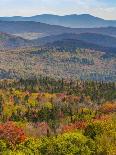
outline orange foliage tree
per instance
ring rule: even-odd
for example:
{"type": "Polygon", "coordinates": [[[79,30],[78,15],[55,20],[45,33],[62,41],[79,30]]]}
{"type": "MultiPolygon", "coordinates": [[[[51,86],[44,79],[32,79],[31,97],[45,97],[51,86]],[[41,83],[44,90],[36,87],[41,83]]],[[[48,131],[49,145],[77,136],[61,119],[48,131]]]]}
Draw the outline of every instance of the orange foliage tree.
{"type": "Polygon", "coordinates": [[[0,127],[0,139],[4,140],[9,146],[10,144],[10,147],[15,147],[16,145],[17,144],[18,144],[25,141],[26,139],[26,137],[22,129],[16,126],[14,122],[8,122],[4,124],[1,124],[0,127]]]}
{"type": "Polygon", "coordinates": [[[110,102],[107,102],[100,107],[100,111],[104,113],[115,112],[116,112],[116,103],[112,102],[114,103],[110,102]]]}

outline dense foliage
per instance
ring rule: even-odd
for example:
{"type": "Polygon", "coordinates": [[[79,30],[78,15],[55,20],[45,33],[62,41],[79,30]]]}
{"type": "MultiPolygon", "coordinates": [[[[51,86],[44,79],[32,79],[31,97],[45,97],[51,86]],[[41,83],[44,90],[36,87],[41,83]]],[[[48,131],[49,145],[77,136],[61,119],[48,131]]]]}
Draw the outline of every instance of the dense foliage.
{"type": "MultiPolygon", "coordinates": [[[[0,50],[0,79],[12,79],[19,78],[17,79],[24,78],[30,78],[41,76],[49,76],[53,78],[58,79],[64,78],[76,80],[77,79],[85,80],[102,81],[112,81],[116,82],[116,54],[111,52],[102,52],[99,50],[92,50],[92,48],[86,49],[80,48],[82,47],[78,48],[77,47],[73,50],[74,45],[70,46],[70,40],[66,45],[67,47],[67,45],[73,49],[71,49],[64,48],[48,47],[36,48],[32,47],[22,48],[4,50],[0,50]]],[[[62,46],[63,42],[61,42],[62,46]]]]}
{"type": "Polygon", "coordinates": [[[115,155],[116,149],[115,144],[116,128],[115,124],[116,114],[115,116],[116,108],[116,87],[115,83],[108,83],[88,81],[81,81],[63,80],[65,79],[57,80],[46,77],[41,77],[37,79],[22,79],[17,81],[9,80],[2,80],[0,83],[0,153],[4,155],[24,155],[28,154],[37,155],[101,155],[115,155]]]}

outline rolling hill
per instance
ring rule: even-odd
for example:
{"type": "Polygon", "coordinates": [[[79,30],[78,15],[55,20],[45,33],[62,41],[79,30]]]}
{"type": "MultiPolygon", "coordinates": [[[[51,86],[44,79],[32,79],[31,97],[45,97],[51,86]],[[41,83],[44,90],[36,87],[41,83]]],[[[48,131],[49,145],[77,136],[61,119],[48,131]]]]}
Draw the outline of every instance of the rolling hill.
{"type": "Polygon", "coordinates": [[[67,33],[59,35],[52,35],[47,37],[39,38],[35,40],[27,40],[17,36],[1,32],[0,33],[0,49],[10,49],[14,48],[31,47],[40,47],[48,49],[50,48],[54,49],[53,48],[62,50],[64,49],[70,51],[74,51],[78,48],[88,49],[97,50],[104,52],[116,53],[116,38],[104,35],[92,33],[73,34],[69,34],[67,33]]]}
{"type": "Polygon", "coordinates": [[[116,38],[111,35],[116,35],[116,28],[112,27],[104,28],[87,28],[77,29],[51,25],[41,23],[20,21],[13,22],[9,21],[0,21],[0,27],[3,32],[0,32],[0,79],[9,78],[27,78],[41,75],[46,77],[46,75],[57,78],[66,78],[64,77],[70,78],[86,80],[86,79],[93,80],[116,81],[116,69],[115,71],[116,65],[116,38]],[[34,33],[42,33],[47,37],[43,37],[36,39],[32,40],[28,40],[18,36],[12,34],[15,34],[34,33]]]}
{"type": "Polygon", "coordinates": [[[56,49],[61,51],[63,50],[70,51],[74,51],[79,48],[86,49],[91,49],[97,51],[95,50],[99,51],[104,52],[111,54],[116,54],[116,47],[108,47],[102,46],[95,44],[87,42],[81,40],[71,39],[62,39],[64,40],[55,41],[51,43],[46,43],[48,44],[44,45],[46,48],[56,49]]]}
{"type": "Polygon", "coordinates": [[[23,38],[8,34],[1,32],[0,33],[0,50],[3,49],[9,49],[7,48],[11,49],[13,48],[22,47],[31,46],[32,45],[30,41],[23,39],[23,38]]]}
{"type": "Polygon", "coordinates": [[[116,81],[116,58],[115,56],[109,57],[108,53],[89,49],[76,49],[76,50],[72,52],[72,51],[52,49],[41,49],[37,48],[33,49],[27,48],[23,49],[19,49],[9,50],[5,52],[6,51],[0,51],[0,77],[1,79],[8,78],[18,78],[16,79],[23,78],[29,78],[41,76],[49,76],[57,79],[61,78],[72,79],[92,80],[109,81],[116,81]]]}
{"type": "MultiPolygon", "coordinates": [[[[116,27],[110,27],[94,28],[71,28],[60,26],[46,24],[37,22],[27,21],[0,21],[0,31],[3,32],[7,33],[14,34],[21,36],[21,37],[27,34],[27,35],[28,36],[28,33],[30,37],[31,32],[33,34],[36,36],[41,37],[52,35],[56,35],[66,33],[73,33],[77,34],[84,33],[95,33],[100,34],[107,35],[111,36],[116,37],[116,27]]],[[[27,37],[25,38],[27,39],[28,37],[27,37]]]]}
{"type": "Polygon", "coordinates": [[[74,14],[62,16],[55,15],[49,14],[41,14],[43,15],[38,15],[30,17],[23,17],[19,16],[9,17],[0,17],[0,20],[7,21],[32,21],[44,23],[54,25],[58,25],[67,27],[78,28],[86,28],[105,27],[112,26],[116,27],[116,20],[105,20],[101,18],[95,17],[89,14],[79,14],[81,15],[74,14]]]}
{"type": "Polygon", "coordinates": [[[79,40],[89,43],[94,44],[105,47],[116,47],[116,38],[114,37],[110,37],[112,36],[105,35],[94,33],[82,33],[78,34],[70,33],[66,33],[64,34],[56,35],[46,36],[48,37],[39,38],[33,41],[43,44],[50,43],[57,41],[61,41],[65,39],[65,40],[68,39],[79,40]]]}

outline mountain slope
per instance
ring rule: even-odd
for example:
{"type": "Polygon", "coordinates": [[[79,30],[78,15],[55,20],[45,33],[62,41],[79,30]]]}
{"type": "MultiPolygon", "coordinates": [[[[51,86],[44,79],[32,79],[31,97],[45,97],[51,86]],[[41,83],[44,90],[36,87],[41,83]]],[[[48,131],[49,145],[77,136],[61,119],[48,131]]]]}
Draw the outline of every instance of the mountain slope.
{"type": "Polygon", "coordinates": [[[18,50],[16,49],[8,50],[8,52],[4,52],[0,51],[0,78],[27,78],[38,77],[39,75],[46,76],[46,75],[52,77],[57,78],[76,79],[91,80],[112,81],[116,81],[116,57],[114,56],[113,56],[109,58],[109,53],[102,52],[89,49],[79,49],[73,52],[65,50],[47,49],[38,48],[32,49],[27,48],[18,50]]]}
{"type": "Polygon", "coordinates": [[[89,49],[98,50],[104,52],[116,53],[116,38],[111,37],[107,36],[92,34],[62,34],[57,36],[51,36],[35,40],[31,40],[31,41],[24,39],[23,38],[12,35],[6,33],[0,32],[0,49],[8,49],[26,47],[39,46],[47,48],[47,49],[52,48],[63,50],[64,49],[70,51],[76,50],[78,48],[89,49]],[[104,43],[108,42],[108,44],[107,45],[104,43]],[[101,43],[100,41],[99,37],[100,39],[101,37],[101,43]],[[111,43],[110,41],[111,38],[111,43]]]}
{"type": "Polygon", "coordinates": [[[91,15],[87,14],[83,14],[79,15],[76,14],[61,16],[49,14],[41,14],[43,15],[38,15],[30,17],[23,17],[19,16],[9,17],[0,17],[0,20],[9,21],[32,21],[45,23],[53,25],[59,25],[67,27],[78,28],[86,28],[101,27],[116,26],[116,20],[105,20],[101,18],[95,17],[91,15]]]}
{"type": "Polygon", "coordinates": [[[81,34],[80,35],[79,33],[78,38],[81,40],[95,44],[106,47],[116,47],[116,38],[111,36],[99,34],[93,33],[83,33],[81,34]]]}
{"type": "Polygon", "coordinates": [[[20,47],[31,46],[31,42],[20,37],[15,36],[1,32],[0,33],[0,49],[13,48],[20,47]]]}
{"type": "Polygon", "coordinates": [[[27,22],[23,21],[0,21],[0,30],[1,32],[12,33],[18,33],[31,32],[42,33],[51,34],[55,34],[53,33],[58,34],[63,32],[67,32],[69,29],[70,31],[74,29],[66,28],[61,26],[57,26],[41,23],[37,22],[25,21],[27,22]]]}
{"type": "Polygon", "coordinates": [[[33,33],[31,34],[35,33],[35,35],[39,33],[40,34],[42,35],[40,36],[56,35],[64,33],[74,33],[78,34],[83,33],[95,33],[99,34],[108,35],[116,37],[116,27],[109,27],[103,28],[105,27],[99,28],[70,28],[59,26],[51,25],[42,23],[27,21],[14,21],[16,22],[8,21],[0,21],[0,31],[2,32],[14,34],[18,34],[19,35],[20,33],[21,38],[24,34],[28,33],[27,34],[33,33]]]}
{"type": "Polygon", "coordinates": [[[55,49],[53,48],[60,50],[60,51],[64,50],[69,51],[74,51],[78,48],[86,49],[90,49],[99,51],[104,52],[111,54],[112,52],[112,54],[116,54],[116,47],[106,47],[91,43],[80,40],[72,39],[63,39],[65,40],[55,41],[56,42],[46,44],[45,46],[48,48],[55,49]]]}
{"type": "Polygon", "coordinates": [[[99,34],[93,33],[82,33],[78,34],[68,33],[64,33],[66,34],[54,35],[53,35],[41,38],[36,39],[35,42],[38,42],[42,44],[49,43],[51,43],[55,41],[60,41],[66,39],[74,39],[79,40],[90,43],[106,47],[116,47],[116,38],[114,37],[113,37],[106,35],[99,34]]]}

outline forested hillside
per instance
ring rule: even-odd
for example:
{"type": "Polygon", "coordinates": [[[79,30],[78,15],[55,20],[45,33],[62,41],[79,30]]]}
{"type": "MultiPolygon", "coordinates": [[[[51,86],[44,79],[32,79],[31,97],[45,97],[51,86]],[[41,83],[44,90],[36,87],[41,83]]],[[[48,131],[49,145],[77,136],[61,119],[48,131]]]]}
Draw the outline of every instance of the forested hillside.
{"type": "Polygon", "coordinates": [[[11,35],[6,33],[0,32],[0,50],[9,49],[20,47],[32,46],[32,43],[29,41],[20,37],[14,36],[16,35],[11,35]]]}
{"type": "Polygon", "coordinates": [[[116,38],[108,35],[99,34],[95,33],[82,33],[78,34],[72,33],[62,33],[64,34],[57,35],[53,35],[40,38],[33,40],[39,43],[37,44],[41,43],[45,44],[46,43],[51,43],[56,41],[60,41],[68,39],[84,41],[84,42],[93,44],[105,47],[116,47],[116,38]]]}
{"type": "MultiPolygon", "coordinates": [[[[64,48],[59,49],[53,48],[29,48],[20,48],[9,50],[4,50],[0,51],[0,78],[27,78],[36,77],[41,75],[46,76],[46,75],[55,78],[78,79],[87,80],[108,81],[116,81],[116,69],[115,71],[116,63],[116,55],[114,54],[97,51],[88,49],[80,49],[78,48],[75,50],[72,49],[76,47],[72,44],[69,49],[71,48],[72,50],[68,50],[64,48]]],[[[69,45],[67,44],[68,48],[70,44],[69,45]]]]}
{"type": "Polygon", "coordinates": [[[115,116],[116,108],[116,83],[110,83],[87,81],[77,81],[61,79],[59,80],[53,79],[46,77],[42,77],[35,79],[6,80],[0,80],[0,148],[0,153],[8,155],[11,154],[17,154],[24,155],[26,154],[57,155],[77,154],[82,155],[115,155],[116,150],[115,143],[115,133],[116,129],[115,125],[116,115],[115,116]]]}
{"type": "MultiPolygon", "coordinates": [[[[29,17],[23,17],[19,16],[9,17],[0,17],[0,155],[116,155],[116,26],[116,21],[106,20],[86,14],[80,15],[68,15],[60,16],[46,14],[29,17]]],[[[92,10],[94,9],[94,5],[98,5],[98,1],[90,1],[79,1],[80,11],[83,5],[86,2],[88,9],[88,3],[92,3],[92,10]]],[[[24,7],[22,6],[18,13],[26,13],[27,1],[24,1],[24,7]]],[[[37,9],[33,9],[33,13],[37,10],[39,5],[46,1],[36,1],[37,9]]],[[[31,12],[34,2],[27,2],[31,4],[27,14],[31,12]]],[[[103,11],[112,11],[114,7],[107,9],[103,11]]],[[[8,9],[5,13],[9,12],[9,5],[5,5],[8,9]]],[[[63,7],[64,2],[70,2],[68,1],[63,1],[60,11],[63,7]]],[[[14,13],[19,8],[15,7],[13,9],[14,13]]],[[[21,0],[17,3],[20,9],[21,0]]],[[[11,5],[15,6],[15,1],[12,1],[11,5]]],[[[2,1],[0,4],[0,8],[4,6],[2,1]]],[[[60,0],[55,4],[60,4],[60,0]]],[[[110,1],[107,6],[111,6],[110,1]]],[[[43,7],[38,10],[42,11],[43,7]]],[[[70,6],[68,10],[72,10],[70,6]]],[[[50,10],[48,6],[46,10],[50,10]]],[[[4,12],[3,8],[0,12],[4,12]]],[[[99,8],[104,8],[105,5],[99,8]]],[[[95,13],[97,8],[95,8],[95,13]]]]}

